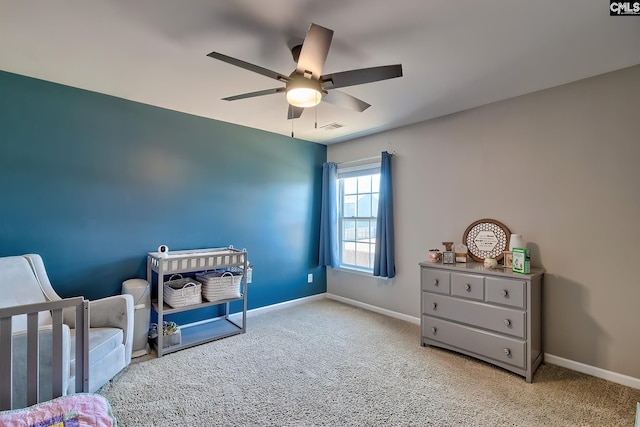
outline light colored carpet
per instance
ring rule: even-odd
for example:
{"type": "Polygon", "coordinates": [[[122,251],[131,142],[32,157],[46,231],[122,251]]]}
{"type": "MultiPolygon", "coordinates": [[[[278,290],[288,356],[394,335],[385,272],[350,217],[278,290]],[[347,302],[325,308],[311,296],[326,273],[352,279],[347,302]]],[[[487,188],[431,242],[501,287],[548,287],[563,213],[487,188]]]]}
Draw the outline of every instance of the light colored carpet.
{"type": "Polygon", "coordinates": [[[490,365],[455,353],[420,345],[419,326],[325,299],[249,317],[247,333],[156,358],[133,363],[98,392],[109,399],[120,426],[340,426],[500,426],[633,426],[640,391],[552,365],[542,364],[530,385],[521,377],[490,365]]]}

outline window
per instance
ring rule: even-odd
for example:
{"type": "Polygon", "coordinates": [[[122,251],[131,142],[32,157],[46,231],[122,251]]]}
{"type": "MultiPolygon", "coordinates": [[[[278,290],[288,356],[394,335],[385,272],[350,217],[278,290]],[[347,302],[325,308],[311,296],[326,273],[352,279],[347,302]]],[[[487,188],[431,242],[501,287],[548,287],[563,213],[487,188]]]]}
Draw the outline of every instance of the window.
{"type": "Polygon", "coordinates": [[[378,206],[380,175],[380,167],[376,164],[352,168],[338,169],[338,225],[339,247],[339,265],[346,268],[357,269],[373,273],[373,267],[375,250],[376,222],[378,206]]]}

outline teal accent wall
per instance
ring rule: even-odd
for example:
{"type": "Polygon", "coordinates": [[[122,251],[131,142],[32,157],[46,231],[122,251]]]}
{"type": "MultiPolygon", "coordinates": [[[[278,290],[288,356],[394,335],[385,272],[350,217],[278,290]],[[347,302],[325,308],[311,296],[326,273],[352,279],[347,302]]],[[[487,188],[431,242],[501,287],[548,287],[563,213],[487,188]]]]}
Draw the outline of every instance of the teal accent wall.
{"type": "Polygon", "coordinates": [[[83,295],[91,299],[120,293],[122,280],[146,276],[146,254],[164,243],[174,250],[228,246],[247,249],[254,268],[248,295],[249,309],[326,292],[325,270],[317,265],[322,162],[326,161],[326,146],[213,120],[0,71],[0,256],[41,253],[54,288],[63,296],[83,295]],[[314,284],[307,284],[307,273],[314,273],[314,284]]]}

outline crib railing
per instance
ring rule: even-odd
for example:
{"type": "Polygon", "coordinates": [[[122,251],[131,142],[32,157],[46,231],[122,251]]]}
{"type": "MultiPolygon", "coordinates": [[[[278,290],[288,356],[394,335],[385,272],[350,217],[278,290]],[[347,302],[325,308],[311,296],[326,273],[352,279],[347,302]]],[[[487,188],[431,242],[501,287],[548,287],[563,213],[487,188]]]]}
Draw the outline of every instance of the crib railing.
{"type": "Polygon", "coordinates": [[[51,356],[44,358],[52,362],[51,370],[52,376],[51,387],[52,397],[58,397],[63,395],[63,309],[70,307],[75,308],[75,388],[77,392],[88,391],[88,342],[89,314],[88,301],[79,296],[55,301],[17,306],[0,308],[0,410],[12,409],[12,394],[13,390],[12,383],[13,352],[12,321],[14,316],[26,315],[27,320],[26,345],[27,382],[26,386],[27,394],[27,407],[39,403],[40,388],[40,336],[43,331],[38,322],[40,312],[47,311],[51,313],[52,323],[49,329],[52,337],[51,356]]]}

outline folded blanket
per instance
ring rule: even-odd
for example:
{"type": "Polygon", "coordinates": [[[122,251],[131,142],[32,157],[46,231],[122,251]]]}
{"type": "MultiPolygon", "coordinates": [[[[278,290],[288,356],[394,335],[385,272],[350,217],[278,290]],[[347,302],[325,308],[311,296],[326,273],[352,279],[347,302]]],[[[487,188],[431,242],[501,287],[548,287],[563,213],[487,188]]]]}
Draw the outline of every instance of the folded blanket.
{"type": "Polygon", "coordinates": [[[96,394],[80,393],[61,397],[25,408],[0,412],[0,426],[7,427],[110,427],[116,427],[117,423],[112,413],[111,407],[105,398],[96,394]]]}

